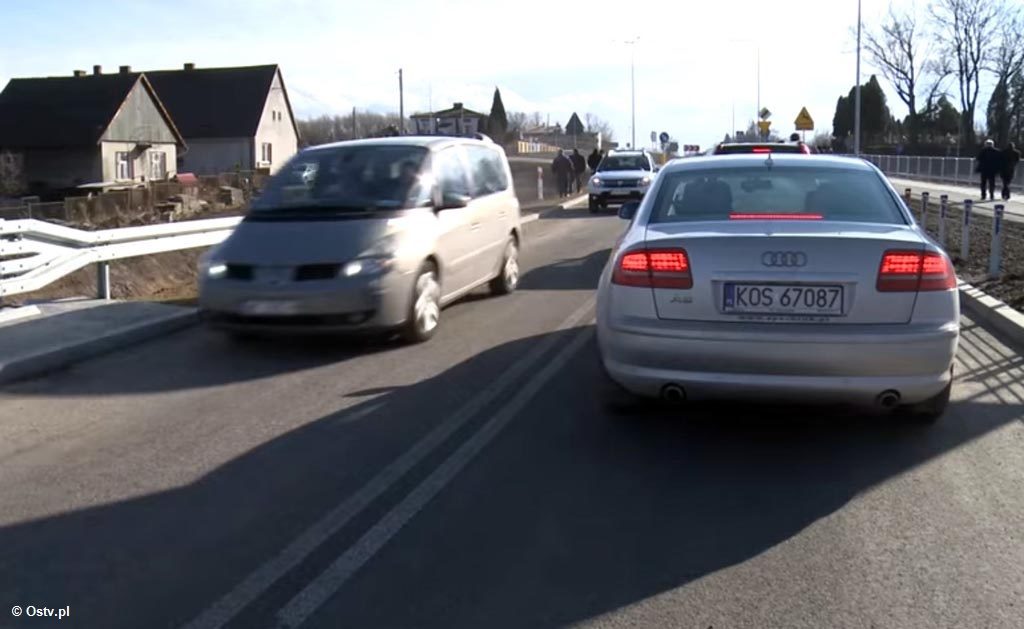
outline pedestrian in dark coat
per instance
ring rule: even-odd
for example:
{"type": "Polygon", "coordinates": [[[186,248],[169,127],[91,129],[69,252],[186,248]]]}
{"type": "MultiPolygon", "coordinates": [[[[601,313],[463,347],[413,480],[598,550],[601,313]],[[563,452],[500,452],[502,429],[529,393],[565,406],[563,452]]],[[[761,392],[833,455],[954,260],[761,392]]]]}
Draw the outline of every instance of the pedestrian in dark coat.
{"type": "Polygon", "coordinates": [[[596,172],[602,158],[602,154],[596,147],[588,158],[588,166],[592,172],[596,172]]]}
{"type": "Polygon", "coordinates": [[[556,178],[560,197],[568,196],[569,192],[569,184],[573,169],[571,161],[560,148],[552,163],[552,170],[556,178]]]}
{"type": "Polygon", "coordinates": [[[1002,171],[1000,174],[1002,181],[1002,199],[1009,200],[1011,196],[1010,186],[1013,180],[1017,166],[1021,158],[1021,153],[1016,149],[1015,144],[1011,142],[1003,151],[1003,156],[1002,171]]]}
{"type": "Polygon", "coordinates": [[[586,160],[579,151],[580,150],[574,148],[570,159],[573,165],[574,171],[574,191],[578,193],[581,191],[582,182],[586,171],[587,165],[586,160]]]}
{"type": "Polygon", "coordinates": [[[977,164],[976,168],[981,177],[981,201],[986,200],[986,188],[990,200],[994,200],[995,184],[995,178],[1003,169],[1003,154],[995,148],[993,139],[986,140],[984,146],[976,158],[977,164]]]}

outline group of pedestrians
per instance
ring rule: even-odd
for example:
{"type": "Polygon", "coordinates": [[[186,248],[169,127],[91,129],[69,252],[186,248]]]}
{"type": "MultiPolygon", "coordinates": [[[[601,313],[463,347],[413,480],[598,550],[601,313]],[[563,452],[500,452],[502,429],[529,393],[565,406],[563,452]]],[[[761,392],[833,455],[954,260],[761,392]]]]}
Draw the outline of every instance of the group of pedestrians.
{"type": "Polygon", "coordinates": [[[566,155],[564,151],[559,149],[551,167],[557,182],[560,197],[566,197],[572,194],[581,192],[583,188],[583,182],[588,166],[593,173],[595,172],[604,154],[596,148],[586,159],[575,147],[570,155],[566,155]]]}
{"type": "Polygon", "coordinates": [[[976,171],[981,175],[981,201],[986,200],[986,192],[989,200],[995,200],[995,181],[998,174],[1002,183],[1002,200],[1009,200],[1011,195],[1010,186],[1015,174],[1021,155],[1012,142],[1002,151],[996,148],[993,140],[988,139],[976,159],[976,171]]]}

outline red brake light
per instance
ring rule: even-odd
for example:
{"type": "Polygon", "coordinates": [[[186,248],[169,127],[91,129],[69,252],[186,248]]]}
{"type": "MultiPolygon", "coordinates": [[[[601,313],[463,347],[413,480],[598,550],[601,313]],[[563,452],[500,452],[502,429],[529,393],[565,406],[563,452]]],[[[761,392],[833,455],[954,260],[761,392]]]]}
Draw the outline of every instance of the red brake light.
{"type": "Polygon", "coordinates": [[[771,149],[766,147],[754,147],[752,150],[753,153],[771,153],[771,149]]]}
{"type": "Polygon", "coordinates": [[[811,151],[808,145],[804,144],[799,145],[803,154],[811,154],[811,151]]]}
{"type": "Polygon", "coordinates": [[[814,213],[734,213],[729,214],[730,220],[821,220],[824,218],[822,214],[814,213]]]}
{"type": "Polygon", "coordinates": [[[941,254],[933,252],[905,251],[885,251],[879,270],[875,289],[882,292],[935,291],[952,289],[956,287],[955,271],[947,258],[941,254]]]}
{"type": "Polygon", "coordinates": [[[613,273],[612,282],[619,285],[657,288],[671,288],[688,289],[692,287],[692,277],[688,257],[684,249],[658,249],[652,250],[628,252],[621,257],[613,273]]]}

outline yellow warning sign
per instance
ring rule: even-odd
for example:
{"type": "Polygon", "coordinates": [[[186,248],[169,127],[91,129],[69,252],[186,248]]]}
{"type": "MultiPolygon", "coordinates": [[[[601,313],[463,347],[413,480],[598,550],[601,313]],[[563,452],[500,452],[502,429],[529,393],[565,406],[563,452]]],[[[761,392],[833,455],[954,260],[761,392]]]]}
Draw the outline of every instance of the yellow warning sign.
{"type": "Polygon", "coordinates": [[[814,129],[814,122],[806,107],[803,107],[800,112],[795,121],[795,128],[799,131],[806,131],[814,129]]]}
{"type": "Polygon", "coordinates": [[[770,128],[771,122],[767,120],[761,120],[757,124],[762,135],[767,135],[770,128]]]}

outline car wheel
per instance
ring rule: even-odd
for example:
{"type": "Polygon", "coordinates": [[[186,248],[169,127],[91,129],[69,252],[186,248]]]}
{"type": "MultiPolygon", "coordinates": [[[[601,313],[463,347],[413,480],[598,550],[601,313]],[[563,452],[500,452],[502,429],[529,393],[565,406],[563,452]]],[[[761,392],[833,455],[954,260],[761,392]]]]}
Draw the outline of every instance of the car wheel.
{"type": "Polygon", "coordinates": [[[952,380],[943,390],[936,395],[923,402],[903,407],[898,412],[906,419],[913,422],[925,424],[932,424],[938,421],[944,414],[948,406],[951,396],[952,380]]]}
{"type": "Polygon", "coordinates": [[[518,261],[518,247],[514,238],[510,238],[505,247],[503,255],[501,269],[498,276],[492,279],[489,286],[492,293],[496,295],[505,295],[514,292],[517,287],[519,282],[520,272],[518,261]]]}
{"type": "Polygon", "coordinates": [[[599,209],[599,204],[592,196],[589,200],[589,212],[593,214],[597,213],[599,209]]]}
{"type": "Polygon", "coordinates": [[[413,288],[413,292],[407,320],[402,329],[402,338],[409,343],[419,343],[429,340],[435,333],[440,323],[440,287],[435,266],[431,263],[426,263],[418,273],[413,288]]]}

